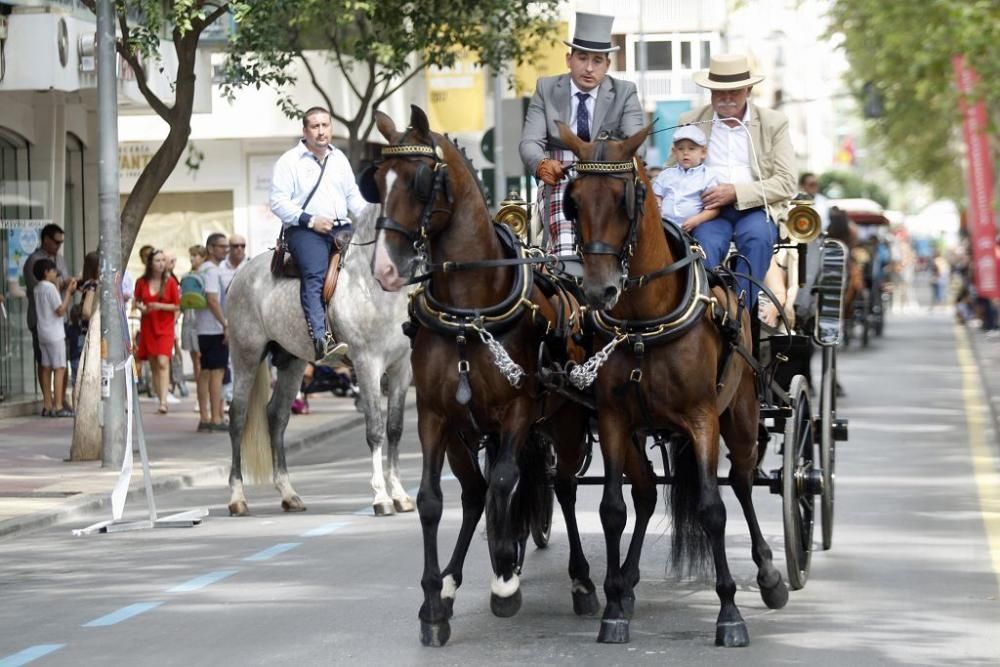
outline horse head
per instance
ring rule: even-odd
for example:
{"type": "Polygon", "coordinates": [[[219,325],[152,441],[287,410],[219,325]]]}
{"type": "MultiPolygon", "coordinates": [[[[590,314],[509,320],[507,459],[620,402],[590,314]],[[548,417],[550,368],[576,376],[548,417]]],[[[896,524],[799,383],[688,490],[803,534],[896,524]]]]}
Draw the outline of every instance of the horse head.
{"type": "Polygon", "coordinates": [[[628,263],[634,251],[641,219],[647,209],[644,205],[648,182],[635,154],[652,129],[652,124],[625,139],[617,140],[599,136],[594,142],[582,141],[567,125],[557,121],[561,140],[577,156],[576,175],[566,187],[563,202],[563,214],[573,222],[582,251],[584,268],[583,291],[588,302],[596,308],[611,309],[621,296],[628,273],[628,263]]]}
{"type": "Polygon", "coordinates": [[[465,169],[448,169],[461,158],[450,140],[430,130],[426,114],[417,106],[411,105],[410,125],[400,132],[390,117],[379,111],[374,112],[376,126],[389,145],[382,148],[382,157],[361,175],[361,191],[368,200],[381,205],[381,214],[376,225],[376,247],[372,262],[372,273],[386,291],[397,291],[404,287],[428,259],[430,242],[447,228],[461,205],[472,178],[465,169]]]}

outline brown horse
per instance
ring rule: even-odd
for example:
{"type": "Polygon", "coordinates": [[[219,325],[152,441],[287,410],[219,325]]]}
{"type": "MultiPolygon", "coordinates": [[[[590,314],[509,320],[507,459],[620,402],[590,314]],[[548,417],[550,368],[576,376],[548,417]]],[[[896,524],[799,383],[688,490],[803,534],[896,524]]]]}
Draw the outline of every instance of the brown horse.
{"type": "Polygon", "coordinates": [[[726,512],[718,490],[719,433],[725,438],[731,460],[730,479],[749,526],[762,597],[769,608],[781,608],[787,601],[787,587],[772,562],[772,553],[761,532],[750,497],[758,456],[758,400],[753,367],[729,343],[739,343],[744,351],[751,348],[750,321],[745,312],[738,321],[734,294],[720,287],[708,289],[700,258],[685,246],[684,257],[668,244],[654,197],[646,195],[651,185],[635,153],[653,126],[623,140],[581,141],[567,126],[560,124],[561,140],[578,156],[577,177],[568,188],[563,208],[574,218],[584,257],[583,293],[594,310],[595,334],[609,341],[610,355],[598,372],[595,385],[601,450],[605,467],[605,483],[600,512],[606,540],[608,568],[604,588],[607,597],[598,642],[627,643],[644,535],[656,502],[656,477],[642,449],[647,434],[672,434],[672,501],[674,565],[714,563],[721,608],[716,627],[717,645],[747,646],[750,637],[734,600],[736,587],[728,567],[724,543],[726,512]],[[624,474],[631,482],[637,521],[624,563],[620,559],[620,544],[627,517],[622,490],[624,474]]]}
{"type": "Polygon", "coordinates": [[[555,489],[569,533],[571,590],[574,609],[578,614],[594,614],[600,609],[575,521],[576,472],[582,460],[587,419],[583,409],[571,403],[558,404],[543,397],[535,374],[540,347],[557,319],[555,310],[536,285],[529,262],[518,253],[508,228],[493,225],[480,185],[465,157],[450,140],[430,131],[425,113],[414,105],[408,129],[399,132],[388,115],[376,111],[376,126],[390,145],[382,150],[382,159],[362,177],[362,192],[383,205],[371,270],[385,290],[399,290],[410,281],[430,277],[426,287],[418,288],[411,300],[412,363],[417,396],[418,428],[423,457],[423,471],[417,503],[424,538],[423,604],[419,611],[423,644],[443,646],[451,635],[449,621],[469,544],[481,514],[486,510],[488,544],[494,575],[491,590],[491,609],[496,616],[512,616],[520,607],[519,575],[529,522],[538,511],[537,494],[544,484],[534,439],[540,426],[554,444],[558,455],[555,489]],[[443,508],[441,472],[445,456],[462,487],[462,525],[451,560],[442,572],[438,561],[437,531],[443,508]],[[476,447],[486,441],[488,469],[481,472],[476,447]]]}

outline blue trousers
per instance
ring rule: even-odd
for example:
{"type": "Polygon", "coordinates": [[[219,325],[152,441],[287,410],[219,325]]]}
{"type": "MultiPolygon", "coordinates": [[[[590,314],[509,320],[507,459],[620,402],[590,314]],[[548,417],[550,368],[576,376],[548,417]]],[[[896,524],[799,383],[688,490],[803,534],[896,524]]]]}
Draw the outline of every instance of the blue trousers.
{"type": "MultiPolygon", "coordinates": [[[[721,265],[729,251],[731,241],[734,241],[738,252],[749,260],[751,266],[747,267],[745,262],[738,262],[734,269],[739,273],[748,273],[755,279],[762,282],[770,265],[777,236],[776,226],[769,220],[763,207],[740,211],[731,206],[726,206],[720,212],[719,216],[696,227],[693,232],[694,237],[704,249],[707,257],[706,266],[711,268],[721,265]]],[[[738,291],[748,294],[748,305],[752,307],[757,301],[758,288],[745,279],[738,279],[738,291]]]]}
{"type": "Polygon", "coordinates": [[[285,230],[285,238],[292,255],[298,265],[301,276],[301,284],[300,299],[310,332],[314,340],[322,340],[326,333],[325,305],[322,301],[322,290],[334,241],[334,235],[345,229],[351,229],[347,224],[333,229],[329,234],[321,234],[307,228],[297,227],[290,227],[285,230]]]}

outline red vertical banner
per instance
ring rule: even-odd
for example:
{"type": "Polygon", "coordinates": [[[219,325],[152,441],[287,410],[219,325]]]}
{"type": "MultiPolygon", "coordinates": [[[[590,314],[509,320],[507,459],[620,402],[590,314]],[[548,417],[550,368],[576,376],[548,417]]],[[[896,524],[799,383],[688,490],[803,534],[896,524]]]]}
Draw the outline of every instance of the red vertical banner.
{"type": "Polygon", "coordinates": [[[969,203],[968,228],[972,245],[974,267],[975,285],[978,295],[988,298],[1000,298],[1000,270],[995,251],[997,233],[994,214],[993,169],[988,142],[988,123],[986,106],[983,101],[971,103],[969,99],[978,80],[976,72],[965,64],[963,56],[957,55],[952,58],[960,100],[960,108],[963,119],[963,134],[967,151],[967,184],[969,203]]]}

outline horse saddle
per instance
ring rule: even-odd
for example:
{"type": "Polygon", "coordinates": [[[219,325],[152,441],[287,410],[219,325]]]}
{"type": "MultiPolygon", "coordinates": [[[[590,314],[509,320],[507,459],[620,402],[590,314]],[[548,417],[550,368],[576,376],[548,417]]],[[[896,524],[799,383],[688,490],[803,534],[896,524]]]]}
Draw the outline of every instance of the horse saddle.
{"type": "MultiPolygon", "coordinates": [[[[351,238],[349,234],[336,234],[334,238],[328,265],[323,284],[322,297],[324,303],[329,303],[332,298],[336,288],[343,251],[348,245],[351,238]]],[[[298,265],[288,248],[282,233],[278,240],[272,259],[271,271],[274,276],[280,278],[301,278],[301,273],[298,265]]]]}

